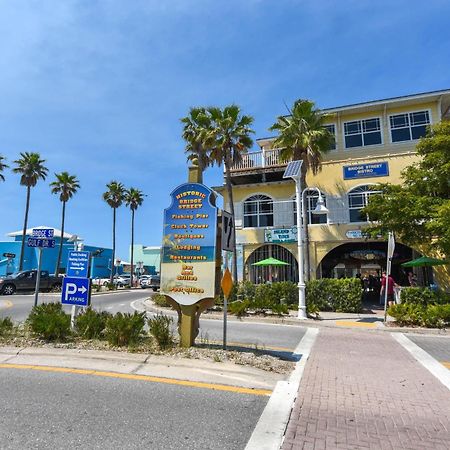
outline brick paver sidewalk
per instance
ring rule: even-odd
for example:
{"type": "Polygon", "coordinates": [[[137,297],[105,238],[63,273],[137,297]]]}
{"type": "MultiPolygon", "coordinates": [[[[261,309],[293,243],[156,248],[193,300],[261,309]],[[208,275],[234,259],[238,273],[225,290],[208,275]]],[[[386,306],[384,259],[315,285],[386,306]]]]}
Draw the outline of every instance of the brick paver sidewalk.
{"type": "Polygon", "coordinates": [[[307,449],[421,449],[450,450],[450,392],[387,333],[349,330],[321,329],[305,368],[298,395],[288,426],[282,450],[307,449]]]}

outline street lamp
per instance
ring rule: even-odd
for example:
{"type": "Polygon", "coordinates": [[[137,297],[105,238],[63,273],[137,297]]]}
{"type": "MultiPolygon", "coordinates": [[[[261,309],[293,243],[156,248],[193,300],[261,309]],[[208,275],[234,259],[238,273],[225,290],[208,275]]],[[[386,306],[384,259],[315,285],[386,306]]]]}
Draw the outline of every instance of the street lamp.
{"type": "Polygon", "coordinates": [[[327,214],[328,210],[325,206],[321,191],[316,187],[307,187],[301,192],[301,169],[303,161],[299,160],[290,162],[287,167],[283,176],[283,178],[291,178],[295,181],[296,189],[296,204],[297,226],[298,231],[297,236],[298,255],[299,277],[298,287],[299,291],[299,299],[298,318],[303,320],[307,319],[306,304],[306,288],[304,274],[305,261],[304,254],[304,248],[306,220],[306,207],[304,199],[305,194],[309,189],[317,190],[319,196],[316,208],[311,212],[314,214],[327,214]]]}

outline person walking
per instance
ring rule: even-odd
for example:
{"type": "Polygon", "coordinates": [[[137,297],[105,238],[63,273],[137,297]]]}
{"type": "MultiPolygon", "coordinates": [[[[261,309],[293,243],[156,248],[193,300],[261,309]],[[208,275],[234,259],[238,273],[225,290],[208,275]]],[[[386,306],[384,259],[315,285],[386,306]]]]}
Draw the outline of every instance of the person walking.
{"type": "Polygon", "coordinates": [[[381,282],[380,299],[380,304],[384,304],[385,298],[385,289],[387,289],[387,296],[388,306],[392,306],[394,303],[394,287],[398,287],[398,286],[395,282],[392,276],[390,274],[387,278],[386,275],[386,271],[383,271],[382,276],[381,282]]]}

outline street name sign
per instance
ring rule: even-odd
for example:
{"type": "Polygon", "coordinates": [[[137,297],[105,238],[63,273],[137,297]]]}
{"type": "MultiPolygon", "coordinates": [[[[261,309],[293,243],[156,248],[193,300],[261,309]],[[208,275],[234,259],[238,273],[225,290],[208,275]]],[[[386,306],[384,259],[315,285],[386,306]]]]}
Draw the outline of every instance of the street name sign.
{"type": "Polygon", "coordinates": [[[66,273],[67,277],[72,277],[87,278],[89,269],[89,259],[90,253],[86,251],[70,251],[68,255],[68,259],[66,273]]]}
{"type": "Polygon", "coordinates": [[[32,236],[38,238],[50,239],[54,237],[54,229],[45,229],[37,228],[32,230],[32,236]]]}
{"type": "Polygon", "coordinates": [[[53,248],[57,245],[55,239],[44,238],[30,237],[27,240],[27,245],[28,247],[41,248],[53,248]]]}
{"type": "Polygon", "coordinates": [[[3,253],[3,257],[10,258],[15,258],[16,256],[16,254],[12,253],[3,253]]]}
{"type": "Polygon", "coordinates": [[[62,304],[76,306],[88,306],[89,302],[90,283],[90,279],[88,278],[65,277],[63,280],[62,289],[62,304]]]}

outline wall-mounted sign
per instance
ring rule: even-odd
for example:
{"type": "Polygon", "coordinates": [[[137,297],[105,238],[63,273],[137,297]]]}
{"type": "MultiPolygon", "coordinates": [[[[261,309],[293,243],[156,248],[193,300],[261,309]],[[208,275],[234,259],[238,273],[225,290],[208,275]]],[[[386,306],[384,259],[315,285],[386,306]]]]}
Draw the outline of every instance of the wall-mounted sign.
{"type": "Polygon", "coordinates": [[[349,253],[349,256],[356,259],[361,260],[371,261],[372,260],[377,260],[386,258],[386,252],[385,252],[378,250],[356,250],[349,253]]]}
{"type": "Polygon", "coordinates": [[[356,165],[347,166],[343,166],[343,179],[352,179],[374,177],[380,177],[389,175],[389,169],[388,162],[374,162],[376,163],[371,163],[356,165]]]}
{"type": "Polygon", "coordinates": [[[217,211],[214,192],[206,186],[198,183],[187,183],[179,186],[171,193],[172,205],[164,211],[164,221],[162,255],[161,262],[161,285],[160,292],[169,296],[182,305],[191,305],[205,298],[215,297],[216,251],[217,211]]]}
{"type": "Polygon", "coordinates": [[[291,228],[269,229],[264,230],[264,241],[267,243],[282,243],[297,242],[297,230],[296,226],[291,228]]]}
{"type": "Polygon", "coordinates": [[[360,230],[348,230],[346,233],[346,237],[350,239],[360,239],[364,237],[362,231],[360,230]]]}

